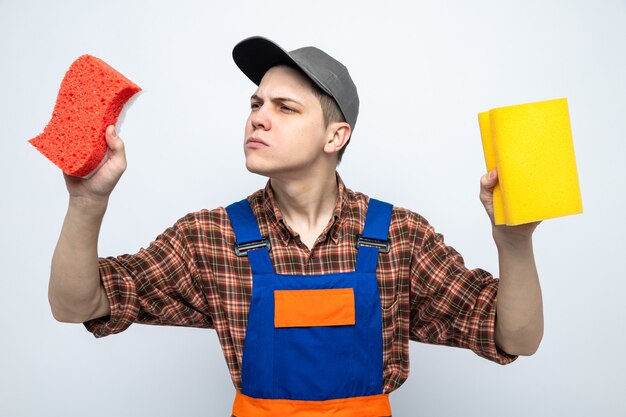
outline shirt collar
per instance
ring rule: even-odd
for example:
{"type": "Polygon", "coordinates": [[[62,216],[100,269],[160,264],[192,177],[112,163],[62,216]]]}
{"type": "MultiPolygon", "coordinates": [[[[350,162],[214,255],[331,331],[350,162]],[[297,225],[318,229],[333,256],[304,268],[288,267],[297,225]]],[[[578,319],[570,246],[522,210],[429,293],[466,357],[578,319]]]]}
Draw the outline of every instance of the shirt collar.
{"type": "MultiPolygon", "coordinates": [[[[264,190],[264,210],[269,222],[269,227],[277,234],[284,245],[287,245],[291,239],[297,237],[297,233],[287,224],[281,212],[275,197],[274,193],[269,180],[264,190]]],[[[345,185],[338,173],[336,173],[338,192],[338,196],[333,216],[322,233],[324,240],[328,235],[336,245],[338,241],[338,236],[340,227],[347,211],[347,195],[345,185]]]]}

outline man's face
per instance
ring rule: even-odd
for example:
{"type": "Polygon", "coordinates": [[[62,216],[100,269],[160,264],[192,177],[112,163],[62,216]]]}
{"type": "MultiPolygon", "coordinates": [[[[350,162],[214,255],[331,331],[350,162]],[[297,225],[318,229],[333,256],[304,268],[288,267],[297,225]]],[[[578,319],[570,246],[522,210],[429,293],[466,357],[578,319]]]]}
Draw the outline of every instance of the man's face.
{"type": "Polygon", "coordinates": [[[244,147],[247,169],[252,172],[269,177],[300,178],[313,173],[322,163],[326,132],[322,110],[319,100],[313,93],[308,79],[294,69],[283,66],[270,68],[263,78],[258,88],[251,98],[251,110],[245,128],[244,147]]]}

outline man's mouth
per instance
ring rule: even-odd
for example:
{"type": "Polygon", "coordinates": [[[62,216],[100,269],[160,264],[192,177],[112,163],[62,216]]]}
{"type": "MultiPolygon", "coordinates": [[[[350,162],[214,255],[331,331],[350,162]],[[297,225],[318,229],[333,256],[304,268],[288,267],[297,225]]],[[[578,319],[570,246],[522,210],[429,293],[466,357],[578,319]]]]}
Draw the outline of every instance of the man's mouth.
{"type": "Polygon", "coordinates": [[[269,145],[263,140],[259,138],[255,137],[251,137],[246,140],[246,146],[253,148],[257,148],[268,147],[269,145]]]}

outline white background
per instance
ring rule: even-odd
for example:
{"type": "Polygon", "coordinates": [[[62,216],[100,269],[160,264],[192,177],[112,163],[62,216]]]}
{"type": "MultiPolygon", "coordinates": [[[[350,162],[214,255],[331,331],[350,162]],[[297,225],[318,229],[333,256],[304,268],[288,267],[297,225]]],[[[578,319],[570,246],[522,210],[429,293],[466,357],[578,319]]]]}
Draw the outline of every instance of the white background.
{"type": "Polygon", "coordinates": [[[46,300],[49,264],[68,201],[60,171],[26,142],[48,123],[62,77],[72,61],[84,52],[100,57],[144,88],[118,127],[127,147],[129,166],[111,200],[100,238],[100,254],[109,256],[136,251],[189,211],[226,205],[262,187],[266,181],[245,171],[242,148],[243,128],[254,86],[233,64],[230,51],[237,41],[254,34],[266,35],[288,49],[314,44],[346,63],[358,87],[362,105],[356,131],[339,170],[349,187],[422,213],[464,256],[468,265],[497,272],[497,260],[488,222],[478,199],[478,179],[485,169],[476,114],[488,108],[561,97],[568,97],[585,214],[545,221],[535,233],[535,252],[543,286],[546,324],[544,340],[537,354],[502,368],[460,349],[411,344],[411,378],[392,397],[394,416],[626,416],[626,351],[624,247],[626,92],[626,1],[337,1],[53,1],[0,0],[0,416],[228,416],[234,391],[214,331],[133,325],[123,334],[96,340],[81,326],[54,322],[46,300]]]}

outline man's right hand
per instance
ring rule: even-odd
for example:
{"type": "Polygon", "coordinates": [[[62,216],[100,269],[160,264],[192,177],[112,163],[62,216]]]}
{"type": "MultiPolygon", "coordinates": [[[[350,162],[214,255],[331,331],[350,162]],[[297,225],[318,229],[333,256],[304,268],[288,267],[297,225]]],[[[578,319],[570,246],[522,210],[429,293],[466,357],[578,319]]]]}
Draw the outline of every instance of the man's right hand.
{"type": "Polygon", "coordinates": [[[106,203],[111,193],[124,172],[127,166],[124,144],[122,140],[117,136],[114,124],[107,127],[105,136],[108,147],[108,159],[90,177],[86,178],[77,177],[64,174],[66,185],[71,199],[87,203],[106,203]]]}
{"type": "Polygon", "coordinates": [[[110,314],[110,307],[106,292],[100,280],[97,244],[101,223],[107,207],[109,197],[126,168],[127,164],[123,141],[116,135],[115,126],[107,126],[106,137],[108,148],[108,158],[90,178],[82,178],[65,175],[66,186],[70,196],[68,209],[52,261],[49,289],[49,299],[53,315],[58,321],[78,323],[110,314]]]}

